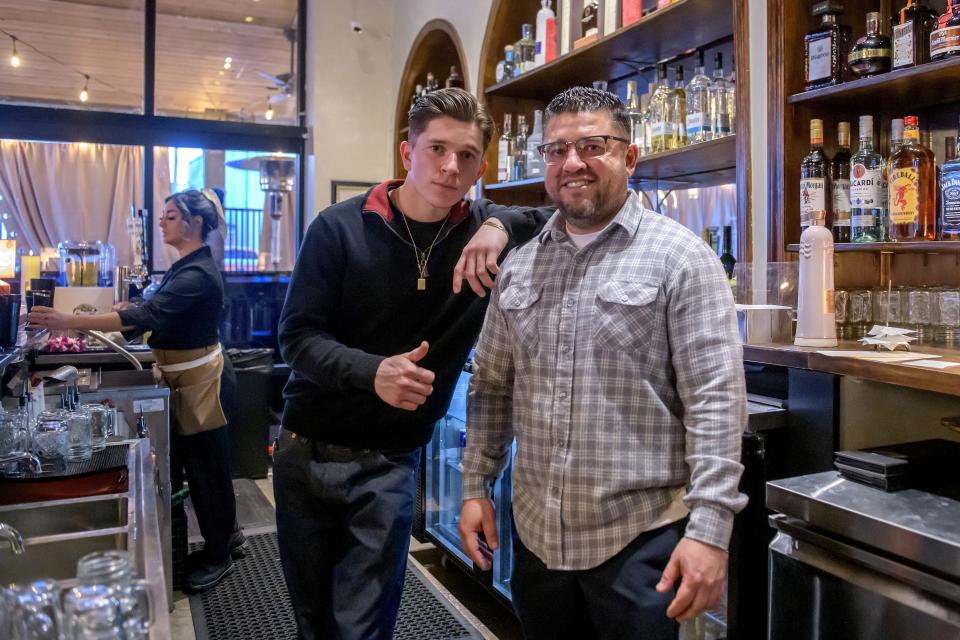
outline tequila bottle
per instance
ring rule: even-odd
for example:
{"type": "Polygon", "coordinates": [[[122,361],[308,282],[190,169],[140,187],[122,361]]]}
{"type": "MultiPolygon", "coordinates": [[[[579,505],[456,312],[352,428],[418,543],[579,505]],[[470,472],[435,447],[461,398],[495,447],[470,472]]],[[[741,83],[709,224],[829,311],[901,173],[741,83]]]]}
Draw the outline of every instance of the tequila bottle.
{"type": "Polygon", "coordinates": [[[678,148],[687,144],[688,140],[686,129],[686,93],[684,83],[684,71],[682,65],[678,65],[675,73],[676,81],[672,94],[671,111],[671,115],[672,129],[675,135],[675,144],[674,148],[678,148]]]}
{"type": "Polygon", "coordinates": [[[676,129],[671,119],[671,106],[673,99],[673,93],[667,81],[667,71],[666,64],[662,63],[658,65],[658,86],[651,99],[651,147],[652,153],[658,153],[676,148],[676,129]]]}
{"type": "Polygon", "coordinates": [[[523,73],[532,69],[535,65],[534,61],[535,57],[535,44],[533,25],[528,23],[524,23],[521,28],[522,35],[520,40],[515,43],[514,50],[515,62],[519,70],[519,73],[523,73]]]}
{"type": "Polygon", "coordinates": [[[886,183],[884,158],[874,150],[873,139],[873,116],[865,115],[859,118],[859,149],[850,162],[851,235],[853,242],[878,242],[883,240],[883,228],[886,211],[886,183]]]}
{"type": "Polygon", "coordinates": [[[712,134],[715,139],[731,134],[731,114],[730,109],[733,86],[728,80],[724,78],[722,52],[716,52],[715,60],[714,76],[710,90],[710,106],[712,125],[711,123],[712,134]]]}
{"type": "Polygon", "coordinates": [[[704,57],[703,50],[699,49],[697,53],[697,65],[694,76],[691,80],[686,92],[686,133],[691,143],[705,142],[713,138],[712,130],[711,103],[710,97],[711,81],[705,74],[704,57]]]}
{"type": "Polygon", "coordinates": [[[532,130],[526,141],[527,154],[526,155],[526,174],[528,178],[539,177],[543,176],[545,172],[545,166],[542,158],[537,149],[543,142],[543,137],[542,110],[534,110],[534,122],[532,130]]]}
{"type": "Polygon", "coordinates": [[[644,129],[642,119],[642,113],[639,100],[637,94],[637,83],[633,80],[627,81],[627,95],[626,99],[627,113],[630,123],[630,133],[629,137],[632,143],[637,145],[638,150],[643,148],[644,144],[644,129]]]}
{"type": "Polygon", "coordinates": [[[820,221],[825,218],[827,209],[826,204],[827,160],[823,150],[823,124],[821,119],[813,119],[810,123],[810,151],[801,164],[800,197],[800,219],[801,229],[806,229],[819,211],[820,221]]]}
{"type": "Polygon", "coordinates": [[[835,242],[850,242],[851,234],[850,162],[851,158],[850,145],[850,122],[839,122],[838,127],[838,150],[830,162],[829,167],[832,210],[833,214],[832,227],[835,242]]]}

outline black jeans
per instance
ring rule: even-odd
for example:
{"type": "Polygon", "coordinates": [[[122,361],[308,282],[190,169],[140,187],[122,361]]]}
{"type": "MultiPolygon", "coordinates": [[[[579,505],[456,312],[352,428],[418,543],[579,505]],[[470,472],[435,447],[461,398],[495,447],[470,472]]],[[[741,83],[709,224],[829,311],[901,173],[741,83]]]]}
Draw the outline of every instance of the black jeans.
{"type": "Polygon", "coordinates": [[[682,536],[685,520],[652,531],[643,533],[611,559],[592,569],[579,571],[549,570],[541,560],[525,547],[515,531],[513,535],[514,565],[511,581],[513,603],[528,640],[544,640],[601,638],[612,640],[676,640],[680,626],[666,615],[667,607],[674,596],[673,591],[663,594],[657,593],[655,588],[674,548],[682,536]]]}
{"type": "MultiPolygon", "coordinates": [[[[190,488],[190,495],[197,518],[199,528],[204,539],[204,560],[213,563],[223,562],[229,552],[229,539],[236,527],[236,503],[230,466],[230,444],[228,425],[194,435],[184,436],[171,431],[170,452],[171,491],[175,493],[182,489],[185,476],[190,488]]],[[[225,367],[221,379],[220,399],[228,420],[232,418],[236,385],[235,376],[229,358],[225,358],[225,367]]]]}
{"type": "Polygon", "coordinates": [[[391,452],[353,451],[321,444],[283,430],[274,457],[274,481],[279,549],[285,577],[297,621],[299,638],[391,640],[401,599],[412,524],[420,450],[391,452]]]}

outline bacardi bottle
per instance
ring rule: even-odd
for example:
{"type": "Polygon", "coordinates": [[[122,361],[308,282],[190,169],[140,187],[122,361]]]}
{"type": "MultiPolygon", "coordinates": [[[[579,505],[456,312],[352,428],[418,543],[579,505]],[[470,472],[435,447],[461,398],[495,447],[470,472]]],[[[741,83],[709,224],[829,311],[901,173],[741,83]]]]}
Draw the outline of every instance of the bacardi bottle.
{"type": "Polygon", "coordinates": [[[810,150],[808,154],[803,160],[801,166],[800,195],[800,222],[802,230],[808,227],[815,214],[819,211],[821,221],[825,220],[827,208],[826,204],[827,160],[823,152],[823,122],[819,119],[813,119],[810,123],[810,150]]]}
{"type": "Polygon", "coordinates": [[[859,149],[850,162],[851,242],[878,242],[883,240],[883,228],[886,210],[886,186],[884,157],[874,150],[873,116],[865,115],[859,117],[859,149]]]}
{"type": "Polygon", "coordinates": [[[838,150],[830,162],[829,167],[832,210],[833,215],[832,226],[835,242],[850,242],[851,234],[850,162],[851,158],[850,145],[850,122],[839,122],[838,127],[838,150]]]}
{"type": "Polygon", "coordinates": [[[890,241],[911,241],[934,240],[936,236],[935,192],[936,188],[935,163],[933,152],[920,144],[918,120],[917,116],[906,116],[904,120],[904,145],[889,159],[888,236],[890,241]]]}

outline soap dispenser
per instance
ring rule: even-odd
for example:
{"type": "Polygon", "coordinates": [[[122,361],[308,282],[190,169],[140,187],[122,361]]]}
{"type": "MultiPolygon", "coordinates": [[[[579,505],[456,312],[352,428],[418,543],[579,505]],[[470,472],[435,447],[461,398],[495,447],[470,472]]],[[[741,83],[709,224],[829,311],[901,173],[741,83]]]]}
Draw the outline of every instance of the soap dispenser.
{"type": "Polygon", "coordinates": [[[834,245],[832,233],[824,224],[825,211],[813,211],[811,223],[803,232],[800,241],[799,287],[798,300],[797,325],[795,345],[811,347],[837,347],[834,301],[834,245]]]}

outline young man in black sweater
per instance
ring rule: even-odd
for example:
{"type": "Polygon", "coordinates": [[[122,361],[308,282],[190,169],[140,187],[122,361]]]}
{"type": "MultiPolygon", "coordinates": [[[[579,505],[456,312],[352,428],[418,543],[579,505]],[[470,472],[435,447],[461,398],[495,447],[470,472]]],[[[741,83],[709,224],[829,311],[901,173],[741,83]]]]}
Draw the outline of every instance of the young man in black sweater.
{"type": "Polygon", "coordinates": [[[444,415],[467,355],[480,330],[486,307],[484,285],[490,288],[498,257],[508,244],[526,241],[542,227],[551,210],[501,207],[485,200],[465,202],[464,195],[486,170],[483,154],[494,132],[491,117],[472,95],[459,89],[447,89],[419,98],[409,112],[410,140],[400,146],[407,179],[382,183],[363,195],[328,208],[310,225],[291,280],[280,323],[280,349],[292,372],[284,392],[283,430],[274,459],[274,479],[280,552],[301,638],[392,638],[400,601],[413,515],[420,448],[430,440],[435,422],[444,415]],[[464,277],[474,291],[459,290],[464,277]]]}

